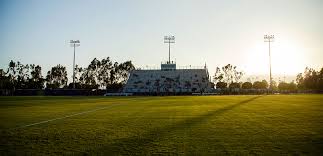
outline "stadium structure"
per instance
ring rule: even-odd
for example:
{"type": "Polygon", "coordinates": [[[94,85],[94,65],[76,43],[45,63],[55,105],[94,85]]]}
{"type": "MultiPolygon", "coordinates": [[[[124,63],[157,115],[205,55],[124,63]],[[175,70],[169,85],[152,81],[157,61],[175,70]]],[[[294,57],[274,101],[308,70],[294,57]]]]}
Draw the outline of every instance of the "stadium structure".
{"type": "Polygon", "coordinates": [[[170,43],[174,43],[172,39],[174,40],[174,36],[165,36],[165,43],[169,43],[169,59],[165,63],[161,63],[160,69],[138,69],[131,71],[129,78],[123,90],[124,93],[138,94],[161,95],[166,95],[204,93],[210,92],[212,87],[210,80],[209,74],[206,66],[197,68],[188,67],[184,68],[176,68],[176,62],[170,60],[170,43]]]}

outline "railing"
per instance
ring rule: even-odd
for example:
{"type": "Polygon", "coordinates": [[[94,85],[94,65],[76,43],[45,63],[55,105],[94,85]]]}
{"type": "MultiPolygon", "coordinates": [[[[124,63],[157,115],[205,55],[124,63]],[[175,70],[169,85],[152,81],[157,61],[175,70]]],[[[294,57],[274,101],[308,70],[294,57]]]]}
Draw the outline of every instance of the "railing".
{"type": "MultiPolygon", "coordinates": [[[[160,67],[152,66],[146,66],[144,67],[136,67],[136,70],[161,70],[161,69],[160,67]]],[[[205,69],[205,67],[203,66],[180,66],[176,67],[176,69],[205,69]]]]}
{"type": "Polygon", "coordinates": [[[162,61],[161,64],[176,64],[176,61],[169,61],[171,62],[166,61],[162,61]]]}

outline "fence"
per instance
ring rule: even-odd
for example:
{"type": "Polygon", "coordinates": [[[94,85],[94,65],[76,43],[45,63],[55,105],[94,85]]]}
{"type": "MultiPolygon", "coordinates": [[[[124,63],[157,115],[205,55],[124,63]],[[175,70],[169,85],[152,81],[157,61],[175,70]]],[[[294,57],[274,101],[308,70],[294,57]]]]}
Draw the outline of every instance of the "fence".
{"type": "Polygon", "coordinates": [[[1,91],[0,89],[0,95],[3,96],[100,96],[104,95],[107,91],[106,90],[96,89],[17,89],[13,91],[14,90],[6,90],[2,89],[1,91]]]}

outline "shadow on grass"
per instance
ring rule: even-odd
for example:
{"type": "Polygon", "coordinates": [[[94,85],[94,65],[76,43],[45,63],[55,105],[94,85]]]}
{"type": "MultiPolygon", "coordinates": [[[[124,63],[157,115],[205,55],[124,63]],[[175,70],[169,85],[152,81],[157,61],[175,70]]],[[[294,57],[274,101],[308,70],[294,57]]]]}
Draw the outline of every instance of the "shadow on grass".
{"type": "Polygon", "coordinates": [[[148,146],[155,141],[166,136],[170,133],[174,131],[187,128],[201,123],[205,121],[211,117],[222,115],[222,114],[235,108],[241,106],[261,97],[262,96],[256,96],[242,101],[238,103],[234,104],[218,109],[214,110],[202,115],[196,116],[198,117],[189,118],[183,121],[178,122],[164,127],[152,129],[141,135],[117,140],[113,143],[105,145],[94,151],[87,151],[91,153],[93,152],[96,153],[109,153],[114,155],[123,154],[121,153],[128,154],[136,154],[134,153],[141,154],[145,154],[143,150],[144,150],[146,146],[148,146]]]}

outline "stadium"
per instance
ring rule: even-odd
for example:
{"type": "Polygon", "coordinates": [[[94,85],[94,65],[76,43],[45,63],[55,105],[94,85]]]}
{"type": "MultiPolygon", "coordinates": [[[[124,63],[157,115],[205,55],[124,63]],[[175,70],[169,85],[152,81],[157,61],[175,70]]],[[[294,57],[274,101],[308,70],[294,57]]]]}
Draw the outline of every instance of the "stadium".
{"type": "Polygon", "coordinates": [[[177,69],[176,62],[170,60],[170,43],[174,43],[175,37],[173,36],[165,36],[164,39],[165,43],[168,43],[169,47],[169,60],[164,63],[161,63],[160,69],[140,69],[133,70],[130,74],[129,78],[124,88],[123,92],[138,95],[179,95],[197,93],[203,93],[210,92],[212,88],[212,85],[206,64],[202,67],[185,67],[177,69]]]}
{"type": "Polygon", "coordinates": [[[211,84],[209,80],[210,79],[206,65],[205,67],[200,69],[191,69],[193,68],[185,69],[176,69],[176,63],[172,62],[168,62],[165,64],[161,64],[161,69],[147,69],[149,70],[142,69],[138,69],[131,72],[128,80],[124,88],[124,92],[128,93],[139,94],[181,94],[202,93],[209,92],[211,89],[211,84]]]}

